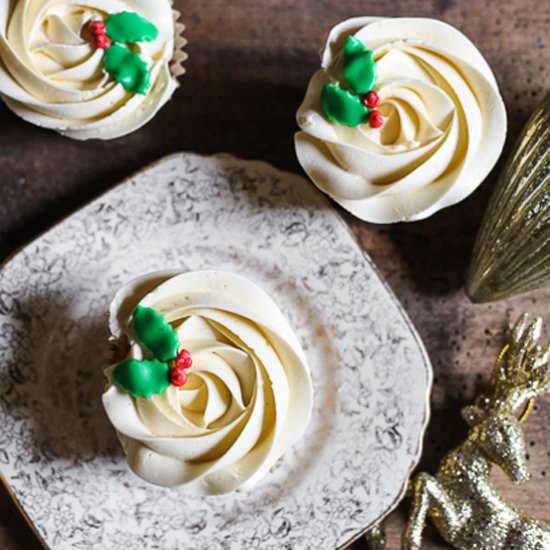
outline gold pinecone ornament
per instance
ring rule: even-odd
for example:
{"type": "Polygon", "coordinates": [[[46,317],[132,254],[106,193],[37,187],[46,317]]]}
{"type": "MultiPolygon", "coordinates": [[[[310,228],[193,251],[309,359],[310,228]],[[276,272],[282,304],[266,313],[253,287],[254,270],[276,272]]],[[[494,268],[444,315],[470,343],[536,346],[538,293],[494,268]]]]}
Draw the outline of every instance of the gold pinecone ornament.
{"type": "Polygon", "coordinates": [[[465,291],[473,302],[487,302],[502,299],[550,284],[550,93],[538,107],[527,123],[515,145],[514,151],[498,180],[475,243],[465,291]]]}

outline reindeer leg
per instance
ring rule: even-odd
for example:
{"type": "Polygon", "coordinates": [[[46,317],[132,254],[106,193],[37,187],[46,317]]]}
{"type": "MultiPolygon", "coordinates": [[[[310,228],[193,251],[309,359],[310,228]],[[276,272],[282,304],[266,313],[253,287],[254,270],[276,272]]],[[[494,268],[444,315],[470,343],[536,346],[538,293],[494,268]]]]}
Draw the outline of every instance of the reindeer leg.
{"type": "Polygon", "coordinates": [[[402,550],[420,550],[422,535],[427,516],[435,512],[439,515],[440,519],[447,527],[447,531],[451,532],[459,527],[460,521],[453,504],[449,498],[445,490],[435,478],[425,473],[421,473],[415,479],[413,483],[413,505],[406,529],[403,534],[402,541],[402,550]]]}

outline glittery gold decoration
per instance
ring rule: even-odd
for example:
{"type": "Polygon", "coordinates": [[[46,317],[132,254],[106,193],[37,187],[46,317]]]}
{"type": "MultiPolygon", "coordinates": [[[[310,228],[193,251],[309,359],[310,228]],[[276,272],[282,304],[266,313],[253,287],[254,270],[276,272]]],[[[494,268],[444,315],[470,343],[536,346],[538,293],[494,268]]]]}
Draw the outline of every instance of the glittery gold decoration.
{"type": "Polygon", "coordinates": [[[402,540],[402,550],[419,549],[426,518],[430,517],[445,540],[455,548],[469,550],[550,550],[550,527],[507,503],[493,488],[490,479],[492,464],[498,465],[513,483],[522,483],[529,478],[525,456],[525,441],[517,415],[525,417],[537,396],[550,393],[550,343],[541,348],[538,342],[543,322],[538,318],[529,324],[525,313],[515,324],[510,341],[497,361],[493,373],[491,394],[479,396],[474,405],[466,406],[461,414],[470,427],[467,439],[444,458],[435,477],[421,472],[412,482],[413,503],[410,518],[402,540]]]}
{"type": "Polygon", "coordinates": [[[376,525],[369,531],[365,534],[365,538],[368,544],[369,550],[384,550],[386,546],[386,537],[384,531],[380,525],[376,525]]]}
{"type": "Polygon", "coordinates": [[[550,93],[531,116],[515,145],[514,151],[500,176],[492,196],[474,247],[465,290],[473,302],[486,302],[501,299],[550,284],[550,93]]]}

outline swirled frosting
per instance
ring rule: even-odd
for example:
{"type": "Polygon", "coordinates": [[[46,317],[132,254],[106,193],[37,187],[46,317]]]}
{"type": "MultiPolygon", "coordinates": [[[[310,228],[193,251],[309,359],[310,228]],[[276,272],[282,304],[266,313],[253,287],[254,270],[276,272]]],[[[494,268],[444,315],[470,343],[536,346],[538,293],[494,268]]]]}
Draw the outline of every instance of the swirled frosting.
{"type": "Polygon", "coordinates": [[[163,486],[181,486],[190,494],[223,494],[239,488],[246,489],[256,483],[305,430],[312,409],[312,387],[305,356],[289,324],[272,300],[256,285],[239,276],[218,271],[177,273],[171,272],[154,273],[132,281],[118,292],[111,307],[111,331],[116,339],[128,339],[131,345],[127,358],[144,359],[148,352],[135,341],[129,319],[136,305],[157,309],[177,332],[180,345],[191,353],[193,365],[189,370],[187,382],[181,387],[171,386],[162,394],[136,398],[112,383],[112,366],[106,372],[109,382],[103,401],[108,417],[118,432],[131,469],[146,481],[163,486]]]}
{"type": "Polygon", "coordinates": [[[93,138],[110,139],[125,135],[146,124],[170,98],[177,86],[175,78],[170,74],[169,65],[174,49],[174,21],[170,0],[67,0],[4,0],[0,5],[0,93],[7,106],[28,122],[57,131],[67,136],[81,140],[93,138]],[[97,49],[87,29],[91,22],[124,11],[137,12],[155,25],[159,31],[159,37],[155,41],[135,43],[132,47],[147,62],[151,72],[151,87],[145,95],[131,93],[103,71],[103,50],[97,49]]]}
{"type": "Polygon", "coordinates": [[[301,165],[316,185],[354,215],[366,221],[383,223],[421,219],[462,200],[475,190],[496,163],[504,144],[506,129],[506,112],[491,69],[477,48],[458,30],[441,21],[419,18],[356,18],[341,23],[332,30],[322,57],[322,68],[312,77],[304,100],[296,115],[301,130],[295,137],[297,155],[301,165]],[[342,78],[341,63],[344,42],[351,34],[373,51],[378,73],[379,110],[383,117],[383,127],[376,129],[363,124],[352,128],[329,122],[321,109],[320,97],[323,87],[329,83],[340,84],[342,78]]]}

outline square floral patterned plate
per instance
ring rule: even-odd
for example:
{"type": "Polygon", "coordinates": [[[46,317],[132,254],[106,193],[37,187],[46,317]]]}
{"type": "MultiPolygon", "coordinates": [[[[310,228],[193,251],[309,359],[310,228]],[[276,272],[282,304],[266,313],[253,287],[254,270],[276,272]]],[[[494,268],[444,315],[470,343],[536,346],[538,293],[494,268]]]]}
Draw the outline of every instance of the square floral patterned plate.
{"type": "Polygon", "coordinates": [[[44,544],[55,549],[157,549],[230,550],[331,549],[344,547],[394,507],[405,490],[407,477],[419,458],[422,436],[427,422],[431,367],[421,342],[400,306],[329,203],[303,178],[279,171],[263,163],[242,161],[226,156],[207,158],[179,153],[139,173],[47,232],[6,263],[0,274],[0,470],[6,486],[44,544]],[[305,435],[252,491],[217,497],[188,497],[177,490],[160,488],[145,483],[129,471],[115,435],[102,408],[103,373],[108,335],[105,312],[115,291],[130,278],[155,269],[175,267],[186,269],[218,268],[241,273],[261,285],[274,298],[299,336],[311,366],[315,395],[314,413],[305,435]]]}

